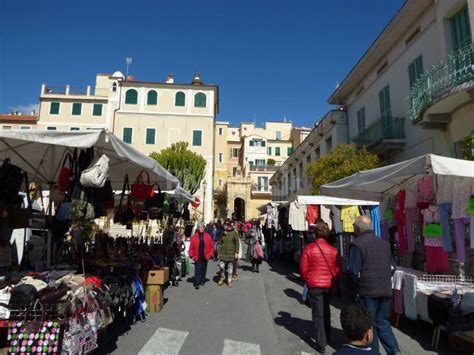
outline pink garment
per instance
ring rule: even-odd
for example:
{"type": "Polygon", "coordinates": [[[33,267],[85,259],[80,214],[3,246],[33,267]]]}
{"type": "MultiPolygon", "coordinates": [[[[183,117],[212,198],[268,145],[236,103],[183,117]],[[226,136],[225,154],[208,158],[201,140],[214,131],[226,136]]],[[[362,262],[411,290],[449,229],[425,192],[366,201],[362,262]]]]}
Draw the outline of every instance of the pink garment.
{"type": "Polygon", "coordinates": [[[401,256],[405,255],[406,251],[406,244],[405,223],[406,225],[405,216],[406,218],[405,211],[405,202],[406,190],[401,190],[397,193],[396,198],[397,206],[394,212],[394,218],[397,223],[397,227],[399,238],[399,250],[401,256]]]}
{"type": "Polygon", "coordinates": [[[402,289],[398,290],[397,289],[393,289],[393,294],[392,298],[393,306],[393,311],[397,314],[404,314],[404,304],[403,293],[404,291],[402,286],[402,289]]]}
{"type": "Polygon", "coordinates": [[[423,218],[424,224],[439,223],[440,223],[440,213],[439,208],[438,206],[430,205],[429,207],[421,211],[423,218]]]}
{"type": "Polygon", "coordinates": [[[432,202],[433,198],[432,183],[432,177],[430,176],[425,176],[423,177],[417,181],[417,185],[418,197],[417,202],[432,202]]]}
{"type": "Polygon", "coordinates": [[[424,240],[424,244],[425,246],[436,247],[443,247],[444,250],[444,240],[443,238],[431,237],[425,237],[424,240]]]}
{"type": "Polygon", "coordinates": [[[443,247],[439,247],[425,246],[426,258],[426,271],[429,273],[446,273],[450,271],[449,263],[448,258],[448,254],[444,251],[443,247]]]}

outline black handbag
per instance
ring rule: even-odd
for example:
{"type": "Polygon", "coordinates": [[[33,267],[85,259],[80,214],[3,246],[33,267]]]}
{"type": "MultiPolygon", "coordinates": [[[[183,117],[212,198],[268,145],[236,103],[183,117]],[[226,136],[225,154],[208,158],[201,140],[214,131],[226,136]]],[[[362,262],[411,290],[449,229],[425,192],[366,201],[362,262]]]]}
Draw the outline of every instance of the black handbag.
{"type": "Polygon", "coordinates": [[[149,212],[150,208],[160,208],[163,206],[165,199],[165,193],[162,192],[160,187],[158,183],[153,185],[154,186],[156,185],[158,189],[158,193],[156,193],[150,198],[145,200],[144,206],[144,210],[149,212]]]}
{"type": "Polygon", "coordinates": [[[134,221],[136,217],[132,207],[130,199],[130,195],[125,197],[126,191],[131,189],[130,188],[128,177],[126,173],[124,181],[122,192],[120,199],[120,203],[116,214],[114,220],[117,220],[120,224],[125,225],[130,225],[134,221]],[[126,206],[123,206],[123,199],[126,198],[127,202],[126,206]]]}
{"type": "Polygon", "coordinates": [[[6,158],[0,168],[0,201],[4,202],[8,205],[15,205],[19,203],[18,193],[22,184],[24,175],[19,167],[12,164],[11,163],[9,158],[6,158]]]}
{"type": "Polygon", "coordinates": [[[38,293],[36,288],[32,285],[26,284],[21,285],[17,286],[12,290],[10,299],[9,304],[29,304],[35,302],[38,293]]]}
{"type": "Polygon", "coordinates": [[[29,192],[29,182],[27,173],[23,173],[25,184],[25,190],[27,202],[27,206],[21,207],[23,206],[9,206],[8,213],[7,222],[10,228],[15,229],[26,228],[30,226],[30,221],[32,218],[33,213],[32,210],[32,204],[29,192]]]}

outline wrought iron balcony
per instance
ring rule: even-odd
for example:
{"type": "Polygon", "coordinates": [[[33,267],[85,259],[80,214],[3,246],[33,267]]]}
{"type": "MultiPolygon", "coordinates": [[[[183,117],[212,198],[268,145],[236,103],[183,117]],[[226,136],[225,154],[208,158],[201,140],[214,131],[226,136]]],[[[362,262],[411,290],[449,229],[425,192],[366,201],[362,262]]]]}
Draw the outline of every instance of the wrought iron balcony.
{"type": "Polygon", "coordinates": [[[272,172],[278,170],[279,167],[274,165],[258,165],[252,164],[251,166],[250,164],[249,170],[252,172],[272,172]]]}
{"type": "Polygon", "coordinates": [[[404,118],[390,118],[386,119],[379,119],[369,125],[360,131],[357,135],[353,137],[353,141],[356,145],[358,147],[366,146],[369,150],[373,151],[377,154],[384,154],[391,150],[402,148],[405,143],[404,118]]]}
{"type": "Polygon", "coordinates": [[[468,82],[474,80],[474,45],[471,44],[455,52],[424,73],[420,77],[411,88],[409,97],[410,101],[410,108],[409,115],[410,119],[416,122],[420,120],[424,111],[441,97],[449,93],[459,86],[468,82]]]}
{"type": "Polygon", "coordinates": [[[253,183],[252,186],[252,192],[270,193],[271,193],[271,191],[270,186],[260,185],[256,183],[253,183]]]}

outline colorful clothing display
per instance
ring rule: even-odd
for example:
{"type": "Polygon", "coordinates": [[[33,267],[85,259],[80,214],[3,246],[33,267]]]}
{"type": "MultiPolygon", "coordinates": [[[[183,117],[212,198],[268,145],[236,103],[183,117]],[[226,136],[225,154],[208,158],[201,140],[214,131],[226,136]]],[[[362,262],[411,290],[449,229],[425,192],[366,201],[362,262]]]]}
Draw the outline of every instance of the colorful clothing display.
{"type": "Polygon", "coordinates": [[[373,228],[376,235],[376,236],[381,237],[380,220],[379,206],[370,206],[369,208],[370,212],[370,216],[372,221],[373,228]]]}
{"type": "Polygon", "coordinates": [[[396,200],[397,206],[394,212],[394,217],[397,223],[398,234],[399,238],[399,245],[400,255],[405,255],[406,251],[406,247],[405,220],[406,216],[405,211],[405,204],[406,190],[400,190],[396,195],[396,200]]]}
{"type": "MultiPolygon", "coordinates": [[[[427,247],[425,243],[426,265],[426,271],[429,273],[446,273],[450,271],[448,255],[444,250],[442,246],[428,246],[427,247]]],[[[434,239],[433,237],[429,239],[434,239]]]]}
{"type": "Polygon", "coordinates": [[[306,216],[308,224],[308,225],[313,224],[314,224],[319,217],[319,206],[317,205],[308,205],[307,208],[307,212],[306,216]]]}
{"type": "Polygon", "coordinates": [[[298,231],[306,231],[307,229],[306,215],[307,209],[307,205],[300,204],[296,201],[292,201],[290,205],[289,212],[289,225],[291,225],[292,229],[298,231]]]}
{"type": "Polygon", "coordinates": [[[437,178],[437,188],[436,199],[438,204],[440,205],[446,203],[451,203],[453,200],[454,183],[453,185],[454,178],[451,176],[439,175],[437,178]]]}
{"type": "Polygon", "coordinates": [[[343,230],[346,232],[354,232],[354,227],[353,225],[356,218],[356,217],[360,216],[359,210],[357,206],[343,206],[341,210],[341,218],[343,230]]]}
{"type": "Polygon", "coordinates": [[[457,187],[453,190],[452,213],[452,219],[465,218],[469,218],[468,209],[468,200],[471,195],[472,191],[472,179],[464,178],[460,177],[456,177],[453,184],[457,187]]]}

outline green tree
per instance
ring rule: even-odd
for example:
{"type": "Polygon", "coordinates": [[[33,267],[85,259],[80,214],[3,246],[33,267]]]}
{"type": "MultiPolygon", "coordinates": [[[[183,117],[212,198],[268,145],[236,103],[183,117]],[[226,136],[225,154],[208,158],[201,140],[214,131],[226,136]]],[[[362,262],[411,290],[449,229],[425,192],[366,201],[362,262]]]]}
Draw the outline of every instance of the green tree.
{"type": "Polygon", "coordinates": [[[267,165],[270,166],[275,166],[276,162],[274,159],[270,158],[267,160],[267,165]]]}
{"type": "Polygon", "coordinates": [[[160,151],[159,153],[154,152],[150,153],[149,157],[157,161],[162,166],[172,174],[180,181],[181,187],[193,195],[197,191],[204,176],[206,161],[202,156],[188,149],[188,142],[178,142],[173,144],[169,147],[160,151]]]}
{"type": "Polygon", "coordinates": [[[339,145],[329,153],[321,157],[320,159],[309,164],[306,171],[312,182],[312,194],[319,194],[321,186],[328,183],[341,179],[363,170],[367,170],[379,167],[381,166],[381,162],[377,156],[367,151],[365,147],[363,149],[357,150],[354,145],[345,145],[339,145]]]}
{"type": "Polygon", "coordinates": [[[470,134],[472,135],[467,136],[461,140],[460,147],[460,148],[462,159],[469,160],[474,160],[474,132],[470,134]]]}

